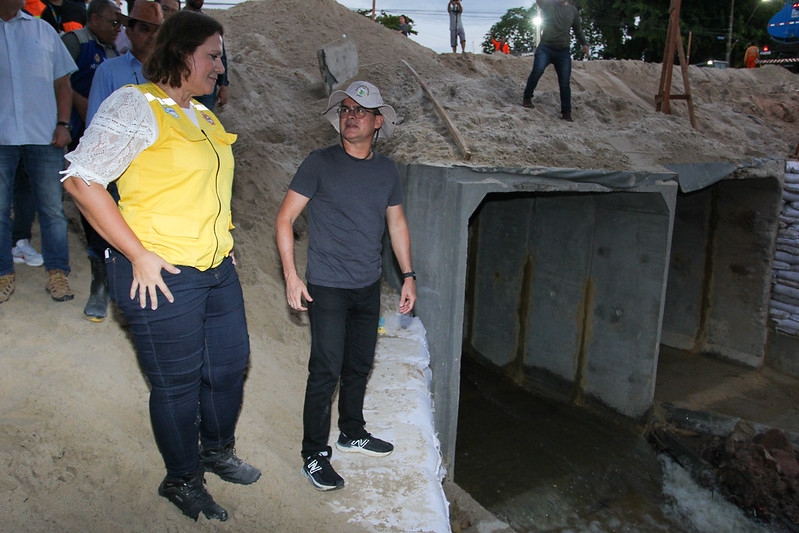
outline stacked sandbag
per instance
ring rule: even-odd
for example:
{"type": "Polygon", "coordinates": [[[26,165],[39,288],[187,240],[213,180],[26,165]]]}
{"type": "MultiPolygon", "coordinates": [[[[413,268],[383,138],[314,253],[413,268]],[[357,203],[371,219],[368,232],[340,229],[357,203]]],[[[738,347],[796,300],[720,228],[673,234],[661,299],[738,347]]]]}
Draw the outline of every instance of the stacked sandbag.
{"type": "Polygon", "coordinates": [[[770,315],[775,325],[775,329],[788,335],[799,336],[799,160],[788,160],[786,164],[785,179],[783,194],[783,206],[780,216],[775,255],[773,266],[772,291],[770,306],[770,315]]]}

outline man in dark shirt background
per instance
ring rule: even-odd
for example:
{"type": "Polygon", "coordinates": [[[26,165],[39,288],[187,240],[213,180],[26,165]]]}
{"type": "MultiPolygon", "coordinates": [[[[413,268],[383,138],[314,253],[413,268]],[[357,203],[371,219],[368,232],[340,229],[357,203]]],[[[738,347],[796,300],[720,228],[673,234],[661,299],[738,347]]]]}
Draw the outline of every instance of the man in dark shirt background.
{"type": "Polygon", "coordinates": [[[51,24],[58,33],[61,34],[84,27],[87,23],[87,10],[84,2],[72,0],[46,0],[41,15],[41,19],[51,24]]]}
{"type": "Polygon", "coordinates": [[[571,40],[570,30],[574,30],[575,36],[582,46],[583,52],[587,58],[589,51],[588,43],[583,33],[579,16],[577,9],[566,0],[537,0],[537,4],[542,13],[544,20],[544,28],[540,44],[536,49],[533,68],[528,78],[523,97],[523,107],[533,108],[532,99],[536,87],[540,78],[549,64],[553,65],[557,73],[561,105],[561,118],[568,121],[572,121],[571,110],[571,93],[570,86],[571,64],[570,46],[571,40]]]}

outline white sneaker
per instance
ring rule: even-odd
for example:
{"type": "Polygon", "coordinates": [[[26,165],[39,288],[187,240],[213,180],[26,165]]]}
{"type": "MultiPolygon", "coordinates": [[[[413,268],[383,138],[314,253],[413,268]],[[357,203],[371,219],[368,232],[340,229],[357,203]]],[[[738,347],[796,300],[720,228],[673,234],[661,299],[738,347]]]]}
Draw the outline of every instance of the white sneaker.
{"type": "Polygon", "coordinates": [[[12,254],[14,263],[24,263],[30,266],[41,266],[43,263],[43,257],[32,247],[27,239],[22,239],[17,241],[16,246],[12,248],[12,254]]]}

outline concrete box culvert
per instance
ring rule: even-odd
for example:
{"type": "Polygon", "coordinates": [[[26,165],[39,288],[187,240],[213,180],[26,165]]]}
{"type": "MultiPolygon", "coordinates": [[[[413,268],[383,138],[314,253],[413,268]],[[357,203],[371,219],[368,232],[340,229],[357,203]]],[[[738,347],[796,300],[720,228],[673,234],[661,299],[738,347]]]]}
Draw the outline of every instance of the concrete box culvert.
{"type": "Polygon", "coordinates": [[[662,342],[666,345],[697,353],[710,353],[757,369],[764,363],[768,334],[768,304],[771,286],[771,275],[782,197],[782,176],[775,165],[767,174],[741,169],[726,178],[700,190],[679,194],[677,200],[662,342]]]}
{"type": "MultiPolygon", "coordinates": [[[[445,465],[452,475],[457,428],[461,358],[464,348],[529,385],[542,384],[548,391],[558,391],[573,401],[597,401],[622,414],[635,418],[645,414],[652,404],[662,329],[674,323],[670,335],[683,330],[696,337],[698,315],[686,321],[668,318],[667,289],[670,267],[673,272],[672,233],[696,233],[682,248],[698,249],[669,306],[680,314],[698,299],[706,304],[696,310],[720,309],[702,319],[714,346],[722,346],[724,337],[713,332],[714,320],[737,320],[736,313],[723,311],[727,299],[740,306],[757,303],[769,278],[753,270],[748,289],[727,291],[729,280],[715,271],[710,278],[719,284],[708,292],[707,266],[714,262],[701,260],[709,239],[723,248],[745,229],[720,213],[742,203],[761,212],[771,205],[770,186],[755,185],[712,188],[718,177],[700,185],[716,196],[714,216],[720,217],[714,233],[692,219],[708,218],[695,204],[709,204],[678,193],[677,172],[625,172],[540,168],[517,169],[400,165],[405,197],[404,206],[412,238],[413,263],[418,276],[416,313],[425,325],[430,346],[434,416],[445,465]],[[684,220],[675,220],[676,212],[685,215],[684,220]]],[[[384,247],[384,277],[399,287],[396,265],[388,245],[384,247]]],[[[765,319],[742,334],[749,346],[759,344],[765,328],[765,319]]],[[[765,249],[772,229],[768,219],[754,239],[739,238],[765,249]]],[[[717,253],[716,269],[729,263],[717,253]]]]}

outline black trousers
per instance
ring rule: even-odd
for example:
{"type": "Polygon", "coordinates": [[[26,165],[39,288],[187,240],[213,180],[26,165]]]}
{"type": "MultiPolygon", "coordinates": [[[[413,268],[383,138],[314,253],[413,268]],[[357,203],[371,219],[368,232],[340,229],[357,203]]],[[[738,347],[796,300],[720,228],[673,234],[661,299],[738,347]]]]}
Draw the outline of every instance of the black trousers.
{"type": "Polygon", "coordinates": [[[363,411],[363,404],[367,381],[373,364],[380,310],[380,280],[371,285],[357,289],[340,289],[308,284],[309,293],[313,299],[308,306],[312,340],[303,415],[304,432],[302,446],[303,459],[314,452],[332,451],[328,444],[330,430],[332,397],[339,382],[339,429],[354,439],[365,435],[363,411]]]}

